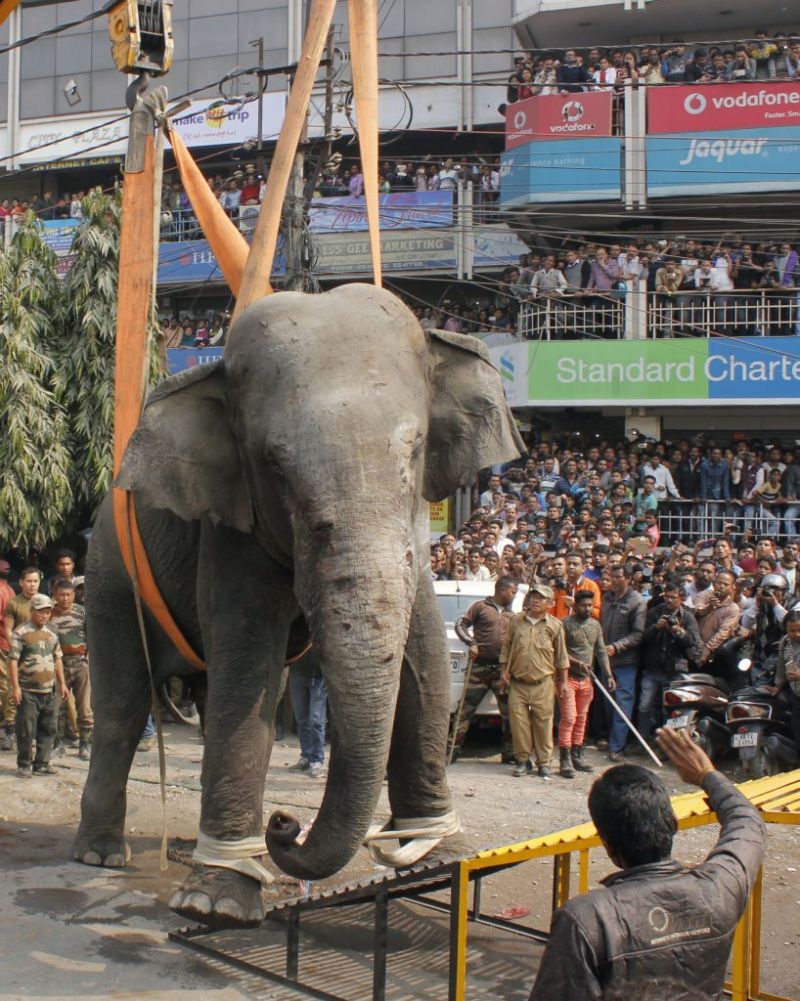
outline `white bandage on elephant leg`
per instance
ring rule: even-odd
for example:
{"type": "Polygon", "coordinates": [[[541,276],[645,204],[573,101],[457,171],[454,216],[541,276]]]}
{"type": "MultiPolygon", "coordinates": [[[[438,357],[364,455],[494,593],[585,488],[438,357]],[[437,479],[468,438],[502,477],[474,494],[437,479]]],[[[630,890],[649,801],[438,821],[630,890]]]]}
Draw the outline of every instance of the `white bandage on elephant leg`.
{"type": "Polygon", "coordinates": [[[376,825],[371,826],[365,838],[365,843],[374,861],[381,865],[394,868],[409,866],[420,860],[446,837],[459,833],[462,829],[462,824],[454,810],[438,817],[392,819],[382,826],[376,825]],[[377,842],[400,839],[409,840],[407,844],[394,848],[384,847],[377,842]]]}
{"type": "Polygon", "coordinates": [[[274,881],[274,876],[253,856],[263,856],[268,854],[264,837],[255,836],[236,840],[223,840],[211,837],[199,830],[197,845],[192,854],[193,861],[207,866],[231,869],[249,877],[267,886],[274,881]]]}

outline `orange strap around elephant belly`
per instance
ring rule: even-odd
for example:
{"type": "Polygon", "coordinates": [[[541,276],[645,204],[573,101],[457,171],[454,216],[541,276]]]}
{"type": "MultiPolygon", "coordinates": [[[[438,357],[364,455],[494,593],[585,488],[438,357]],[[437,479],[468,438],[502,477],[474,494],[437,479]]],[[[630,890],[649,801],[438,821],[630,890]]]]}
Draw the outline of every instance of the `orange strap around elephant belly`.
{"type": "Polygon", "coordinates": [[[133,496],[130,492],[114,487],[112,500],[116,532],[124,564],[145,606],[149,610],[182,657],[196,670],[205,671],[207,666],[187,641],[182,631],[175,621],[162,596],[154,577],[136,519],[133,496]]]}

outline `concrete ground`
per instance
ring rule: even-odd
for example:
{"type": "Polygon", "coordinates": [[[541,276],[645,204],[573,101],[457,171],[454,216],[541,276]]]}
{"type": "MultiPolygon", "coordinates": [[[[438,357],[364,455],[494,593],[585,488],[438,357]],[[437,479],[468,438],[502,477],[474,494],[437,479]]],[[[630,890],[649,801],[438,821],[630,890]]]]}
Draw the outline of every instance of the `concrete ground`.
{"type": "MultiPolygon", "coordinates": [[[[166,872],[159,872],[160,802],[157,753],[137,754],[129,782],[127,830],[134,858],[125,871],[93,869],[71,861],[70,846],[79,815],[79,800],[87,766],[70,751],[55,760],[59,775],[21,780],[14,775],[14,755],[0,753],[0,1001],[59,999],[147,999],[153,1001],[238,1001],[242,999],[285,1000],[296,995],[201,957],[168,940],[167,932],[185,925],[166,904],[189,870],[178,861],[170,861],[166,872]]],[[[534,778],[513,778],[500,761],[492,737],[478,737],[465,757],[449,769],[455,805],[464,823],[466,843],[474,849],[505,844],[584,822],[591,775],[546,783],[534,778]]],[[[797,953],[800,941],[800,829],[772,826],[766,872],[763,965],[764,990],[800,999],[797,953]]],[[[172,846],[195,837],[199,803],[199,776],[202,748],[196,729],[171,725],[165,729],[168,761],[167,824],[172,846]]],[[[483,892],[484,911],[510,917],[510,908],[526,909],[519,921],[544,929],[549,923],[551,863],[538,861],[490,877],[483,892]]],[[[265,818],[278,806],[289,807],[302,821],[312,817],[320,802],[324,783],[286,769],[299,755],[293,738],[276,745],[267,783],[265,818]]],[[[518,954],[519,978],[497,997],[525,998],[535,970],[538,947],[526,944],[518,954]]],[[[715,840],[715,828],[682,833],[676,842],[676,856],[698,862],[715,840]]],[[[367,876],[378,871],[362,849],[345,872],[325,885],[367,876]]],[[[281,876],[274,891],[277,896],[296,896],[298,883],[281,876]]],[[[593,852],[592,883],[610,869],[600,852],[593,852]]],[[[687,791],[668,768],[662,774],[673,792],[687,791]]],[[[600,769],[607,764],[599,752],[590,750],[588,759],[600,769]]],[[[447,997],[437,989],[425,993],[430,998],[447,997]]],[[[389,815],[384,795],[379,810],[389,815]]]]}

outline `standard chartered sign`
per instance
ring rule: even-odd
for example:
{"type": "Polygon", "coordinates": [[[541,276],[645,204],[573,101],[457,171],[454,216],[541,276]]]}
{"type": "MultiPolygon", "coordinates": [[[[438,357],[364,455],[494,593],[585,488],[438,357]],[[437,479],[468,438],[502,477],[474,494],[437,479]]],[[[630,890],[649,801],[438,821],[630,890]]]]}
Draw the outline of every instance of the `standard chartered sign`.
{"type": "Polygon", "coordinates": [[[503,374],[509,400],[512,406],[543,404],[579,405],[583,403],[637,405],[644,402],[674,405],[682,403],[713,404],[717,401],[800,404],[800,338],[741,338],[697,339],[647,341],[529,342],[524,345],[494,349],[494,359],[503,374]]]}

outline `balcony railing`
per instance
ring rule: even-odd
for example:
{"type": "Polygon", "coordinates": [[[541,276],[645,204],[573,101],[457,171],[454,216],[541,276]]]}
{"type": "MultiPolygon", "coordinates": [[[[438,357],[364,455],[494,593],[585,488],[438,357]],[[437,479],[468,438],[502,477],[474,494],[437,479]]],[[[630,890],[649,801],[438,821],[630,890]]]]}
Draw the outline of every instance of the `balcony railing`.
{"type": "Polygon", "coordinates": [[[675,293],[671,295],[655,293],[650,294],[648,304],[648,337],[668,337],[685,335],[708,337],[722,335],[740,336],[793,335],[798,321],[798,291],[793,289],[779,290],[738,291],[718,293],[701,290],[675,293]]]}
{"type": "Polygon", "coordinates": [[[781,540],[796,538],[800,527],[800,503],[768,504],[743,500],[696,500],[681,499],[662,502],[659,506],[658,523],[661,535],[660,547],[680,542],[687,544],[693,544],[707,540],[711,541],[725,534],[738,542],[747,531],[750,536],[767,536],[781,540]]]}
{"type": "Polygon", "coordinates": [[[563,340],[593,338],[614,339],[631,339],[672,337],[757,336],[800,336],[800,288],[779,290],[734,291],[718,293],[702,290],[679,291],[673,294],[617,291],[563,295],[544,295],[521,304],[518,317],[517,334],[528,339],[545,340],[563,340]]]}
{"type": "Polygon", "coordinates": [[[546,340],[584,339],[588,337],[621,338],[625,336],[623,293],[613,292],[605,292],[594,295],[543,295],[528,303],[524,303],[519,311],[518,332],[527,339],[546,340]]]}

